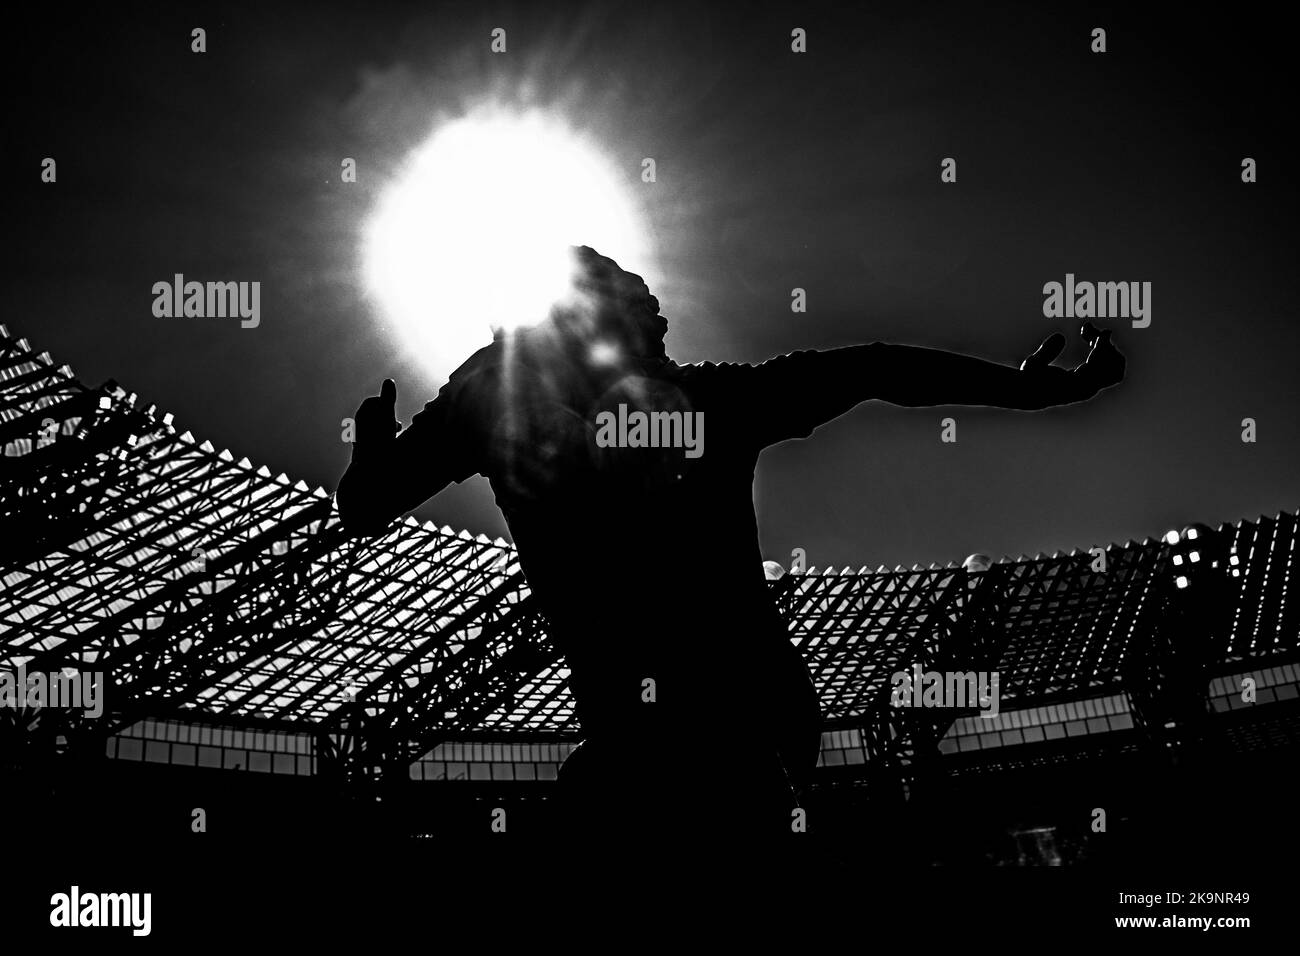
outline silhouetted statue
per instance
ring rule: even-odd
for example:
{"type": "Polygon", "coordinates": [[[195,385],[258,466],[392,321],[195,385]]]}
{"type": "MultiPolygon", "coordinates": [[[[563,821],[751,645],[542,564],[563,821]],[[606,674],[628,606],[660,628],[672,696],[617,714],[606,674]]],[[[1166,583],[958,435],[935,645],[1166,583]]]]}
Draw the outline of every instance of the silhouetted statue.
{"type": "Polygon", "coordinates": [[[570,669],[570,684],[585,739],[560,772],[571,805],[599,834],[612,828],[746,833],[790,831],[793,790],[814,768],[819,748],[819,707],[811,681],[766,588],[751,488],[760,451],[788,439],[801,438],[867,399],[905,406],[980,405],[1029,410],[1083,401],[1123,379],[1124,360],[1104,332],[1085,326],[1092,350],[1073,371],[1050,364],[1066,344],[1064,335],[1052,335],[1017,368],[938,350],[884,343],[793,353],[758,364],[677,364],[665,355],[666,320],[643,280],[587,247],[575,248],[572,295],[539,324],[504,333],[469,358],[399,436],[392,380],[358,409],[353,459],[336,495],[343,524],[353,534],[375,534],[453,482],[481,473],[488,478],[514,538],[523,569],[570,669]],[[635,412],[662,413],[638,430],[635,412]]]}

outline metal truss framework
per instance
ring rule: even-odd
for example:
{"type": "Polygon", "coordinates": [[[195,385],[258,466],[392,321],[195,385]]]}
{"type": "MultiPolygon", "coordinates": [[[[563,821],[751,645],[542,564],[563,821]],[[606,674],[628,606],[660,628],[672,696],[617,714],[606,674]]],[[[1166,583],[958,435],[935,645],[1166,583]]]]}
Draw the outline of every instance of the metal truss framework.
{"type": "MultiPolygon", "coordinates": [[[[343,534],[330,495],[200,442],[111,381],[95,390],[0,328],[0,669],[51,672],[66,668],[106,674],[108,707],[97,721],[69,711],[43,721],[26,709],[0,714],[8,750],[100,748],[107,736],[148,716],[184,716],[313,733],[320,771],[348,781],[392,776],[445,740],[572,740],[580,737],[562,660],[550,644],[511,545],[406,519],[378,538],[350,539],[343,534]]],[[[1139,727],[1155,739],[1184,734],[1203,710],[1207,677],[1300,658],[1300,619],[1287,594],[1296,560],[1297,517],[1283,515],[1203,531],[1204,561],[1181,565],[1187,541],[1145,540],[1096,551],[1002,560],[981,573],[950,567],[807,571],[772,582],[773,596],[816,680],[828,729],[860,729],[873,771],[896,781],[922,773],[958,712],[892,707],[891,678],[897,671],[998,671],[1002,710],[1127,692],[1139,727]]]]}

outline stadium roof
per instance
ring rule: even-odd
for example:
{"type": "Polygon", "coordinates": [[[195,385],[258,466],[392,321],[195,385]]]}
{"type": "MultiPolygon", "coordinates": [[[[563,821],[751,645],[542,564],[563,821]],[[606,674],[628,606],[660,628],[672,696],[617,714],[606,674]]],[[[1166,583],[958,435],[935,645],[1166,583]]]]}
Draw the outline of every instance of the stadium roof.
{"type": "MultiPolygon", "coordinates": [[[[300,726],[329,725],[349,713],[363,715],[370,730],[420,753],[439,740],[490,736],[578,737],[562,661],[551,647],[510,544],[406,518],[381,537],[349,540],[341,530],[331,495],[174,429],[171,418],[111,381],[92,389],[0,325],[0,582],[0,668],[103,670],[109,675],[115,728],[148,716],[183,714],[300,726]]],[[[814,675],[829,727],[861,725],[881,714],[896,670],[983,661],[1001,671],[1002,706],[1122,690],[1138,645],[1150,639],[1172,591],[1171,543],[1151,539],[1107,546],[1105,571],[1092,551],[1002,560],[983,573],[950,567],[807,570],[772,582],[774,597],[814,675]]],[[[1219,528],[1238,560],[1234,617],[1220,647],[1221,663],[1294,658],[1300,645],[1296,603],[1286,600],[1296,559],[1296,516],[1283,514],[1219,528]]]]}

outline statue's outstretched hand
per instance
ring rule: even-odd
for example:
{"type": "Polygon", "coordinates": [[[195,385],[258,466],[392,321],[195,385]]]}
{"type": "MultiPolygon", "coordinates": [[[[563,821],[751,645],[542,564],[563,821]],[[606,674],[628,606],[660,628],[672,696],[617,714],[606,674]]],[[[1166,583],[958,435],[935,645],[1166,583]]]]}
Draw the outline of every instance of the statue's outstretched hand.
{"type": "Polygon", "coordinates": [[[1050,364],[1060,355],[1066,344],[1066,337],[1060,333],[1053,333],[1030,355],[1021,363],[1020,370],[1029,375],[1029,385],[1036,399],[1031,403],[1040,407],[1083,400],[1091,397],[1103,389],[1119,383],[1123,379],[1126,363],[1124,357],[1111,342],[1111,331],[1098,329],[1090,323],[1084,323],[1079,333],[1091,347],[1085,361],[1072,370],[1050,364]]]}
{"type": "Polygon", "coordinates": [[[1090,323],[1085,323],[1080,330],[1084,340],[1091,343],[1091,348],[1084,362],[1075,369],[1075,373],[1083,378],[1098,391],[1117,384],[1123,380],[1127,361],[1111,341],[1111,331],[1098,329],[1090,323]]]}

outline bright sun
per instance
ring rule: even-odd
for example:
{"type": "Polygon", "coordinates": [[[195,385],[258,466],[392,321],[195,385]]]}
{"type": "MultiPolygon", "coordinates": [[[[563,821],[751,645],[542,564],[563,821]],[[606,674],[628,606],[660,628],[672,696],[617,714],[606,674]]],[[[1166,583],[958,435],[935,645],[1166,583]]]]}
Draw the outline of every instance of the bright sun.
{"type": "Polygon", "coordinates": [[[579,136],[539,113],[513,114],[498,112],[456,120],[440,128],[410,159],[405,169],[383,196],[366,232],[364,269],[367,287],[410,348],[418,349],[432,368],[445,372],[489,340],[491,326],[511,328],[542,319],[563,292],[568,278],[567,247],[583,243],[628,264],[645,259],[645,235],[616,173],[600,153],[579,136]]]}

